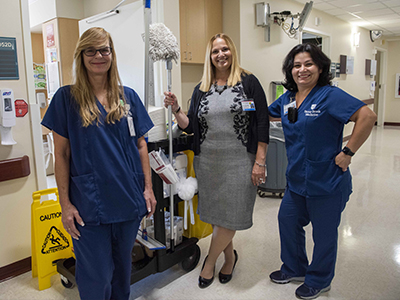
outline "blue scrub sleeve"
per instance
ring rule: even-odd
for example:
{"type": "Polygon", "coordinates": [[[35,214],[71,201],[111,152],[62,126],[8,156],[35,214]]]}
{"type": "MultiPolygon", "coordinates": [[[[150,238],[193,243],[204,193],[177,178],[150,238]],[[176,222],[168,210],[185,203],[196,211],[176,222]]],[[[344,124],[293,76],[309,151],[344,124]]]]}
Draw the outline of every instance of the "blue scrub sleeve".
{"type": "Polygon", "coordinates": [[[136,132],[136,136],[139,138],[145,135],[154,125],[143,104],[136,92],[133,89],[125,87],[124,89],[125,95],[130,101],[131,105],[130,111],[131,111],[135,127],[136,132]]]}
{"type": "Polygon", "coordinates": [[[268,112],[271,117],[277,118],[281,118],[281,108],[282,98],[285,96],[283,95],[282,95],[272,103],[268,108],[268,112]]]}
{"type": "Polygon", "coordinates": [[[330,102],[331,104],[328,111],[330,115],[342,123],[345,124],[349,122],[351,116],[359,109],[366,104],[354,97],[345,92],[337,87],[333,87],[328,97],[334,100],[330,102]]]}
{"type": "Polygon", "coordinates": [[[67,111],[71,104],[70,99],[69,86],[65,86],[67,87],[62,87],[57,90],[52,99],[44,117],[41,123],[44,126],[62,136],[65,138],[69,139],[67,119],[67,111]]]}

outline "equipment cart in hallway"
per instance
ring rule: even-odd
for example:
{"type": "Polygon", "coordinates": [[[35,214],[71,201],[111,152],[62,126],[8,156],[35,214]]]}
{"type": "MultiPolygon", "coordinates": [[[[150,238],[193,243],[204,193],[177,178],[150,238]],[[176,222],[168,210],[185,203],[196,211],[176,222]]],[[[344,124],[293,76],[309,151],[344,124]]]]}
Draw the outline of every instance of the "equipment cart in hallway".
{"type": "MultiPolygon", "coordinates": [[[[183,237],[183,242],[167,250],[163,249],[155,250],[152,258],[145,255],[144,261],[134,263],[132,267],[131,284],[132,284],[152,274],[164,271],[178,263],[182,269],[188,272],[194,269],[197,265],[201,255],[199,246],[197,245],[198,239],[194,237],[190,238],[183,237]]],[[[157,202],[156,210],[154,214],[154,231],[155,239],[165,246],[166,243],[164,208],[176,209],[169,207],[169,198],[164,198],[163,185],[163,180],[152,170],[152,179],[153,189],[157,202]]],[[[57,266],[57,270],[61,277],[61,281],[64,287],[71,288],[76,284],[75,277],[75,260],[72,256],[71,258],[60,260],[56,262],[57,266]]],[[[188,150],[194,137],[183,135],[173,140],[173,153],[188,150]]],[[[161,140],[163,141],[151,142],[148,143],[148,151],[163,149],[167,154],[169,150],[169,144],[168,140],[161,140]]],[[[175,194],[174,201],[175,205],[182,200],[175,194]]]]}

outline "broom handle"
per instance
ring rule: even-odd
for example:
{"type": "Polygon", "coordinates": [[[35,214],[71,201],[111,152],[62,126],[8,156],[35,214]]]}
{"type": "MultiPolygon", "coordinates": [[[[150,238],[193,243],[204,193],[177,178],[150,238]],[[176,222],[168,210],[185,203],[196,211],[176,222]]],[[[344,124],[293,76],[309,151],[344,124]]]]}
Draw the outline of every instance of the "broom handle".
{"type": "MultiPolygon", "coordinates": [[[[174,250],[174,198],[172,184],[169,185],[170,203],[170,248],[173,253],[174,250]]],[[[173,165],[173,148],[172,125],[172,105],[168,106],[168,113],[169,147],[169,157],[171,165],[172,167],[173,165]]],[[[167,77],[167,84],[168,92],[171,92],[172,86],[172,80],[171,75],[172,63],[171,59],[167,59],[166,61],[167,77]]]]}

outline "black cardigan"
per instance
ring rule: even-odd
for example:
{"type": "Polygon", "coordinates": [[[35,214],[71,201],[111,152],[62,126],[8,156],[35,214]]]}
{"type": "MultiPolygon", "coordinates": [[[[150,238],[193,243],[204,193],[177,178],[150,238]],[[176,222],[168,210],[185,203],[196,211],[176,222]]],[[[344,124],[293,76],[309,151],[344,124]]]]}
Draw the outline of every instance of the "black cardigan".
{"type": "MultiPolygon", "coordinates": [[[[269,124],[268,109],[266,97],[262,87],[255,75],[242,73],[242,82],[245,93],[248,99],[253,99],[255,105],[256,111],[247,112],[250,116],[249,132],[247,148],[247,151],[254,154],[257,152],[258,142],[269,143],[269,124]]],[[[197,115],[200,102],[205,93],[205,92],[200,91],[200,82],[195,88],[192,95],[190,107],[188,112],[189,124],[183,131],[187,133],[194,133],[192,148],[196,156],[200,153],[200,127],[197,115]]]]}

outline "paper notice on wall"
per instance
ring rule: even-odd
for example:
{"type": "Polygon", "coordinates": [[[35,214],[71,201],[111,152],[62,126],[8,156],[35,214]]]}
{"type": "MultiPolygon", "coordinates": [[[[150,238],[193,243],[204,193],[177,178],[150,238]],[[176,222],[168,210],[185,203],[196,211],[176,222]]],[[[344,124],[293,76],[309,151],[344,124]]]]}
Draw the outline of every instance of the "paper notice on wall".
{"type": "Polygon", "coordinates": [[[58,62],[51,62],[46,65],[47,80],[47,84],[48,98],[51,99],[54,94],[58,89],[60,87],[59,70],[58,62]]]}

